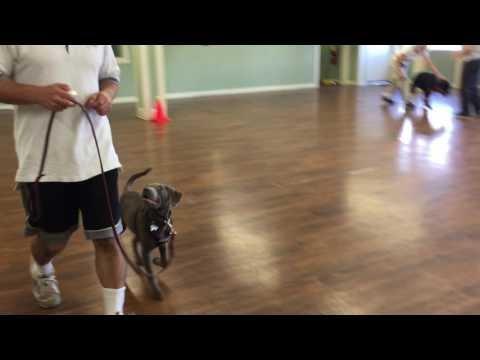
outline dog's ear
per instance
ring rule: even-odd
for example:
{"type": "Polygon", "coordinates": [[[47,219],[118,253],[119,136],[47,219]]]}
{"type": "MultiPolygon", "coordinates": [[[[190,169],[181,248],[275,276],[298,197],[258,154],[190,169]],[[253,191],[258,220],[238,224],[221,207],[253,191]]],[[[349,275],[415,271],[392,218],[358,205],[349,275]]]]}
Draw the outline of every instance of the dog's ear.
{"type": "Polygon", "coordinates": [[[172,200],[172,207],[176,207],[180,202],[183,196],[183,194],[175,189],[169,186],[166,186],[166,188],[172,200]]]}

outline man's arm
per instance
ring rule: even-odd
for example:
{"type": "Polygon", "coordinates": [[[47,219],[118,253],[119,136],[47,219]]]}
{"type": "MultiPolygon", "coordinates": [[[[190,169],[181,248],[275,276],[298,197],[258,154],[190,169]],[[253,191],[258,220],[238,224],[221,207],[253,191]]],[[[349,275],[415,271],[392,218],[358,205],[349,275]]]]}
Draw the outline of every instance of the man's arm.
{"type": "Polygon", "coordinates": [[[404,54],[399,54],[395,60],[395,71],[400,80],[406,80],[407,78],[407,74],[404,67],[403,68],[403,63],[406,59],[406,55],[404,54]]]}
{"type": "Polygon", "coordinates": [[[34,86],[17,84],[17,83],[7,78],[3,78],[5,79],[0,79],[0,102],[13,105],[23,105],[34,104],[38,101],[37,97],[38,89],[34,86]]]}
{"type": "Polygon", "coordinates": [[[116,97],[119,89],[119,85],[118,81],[109,79],[105,79],[100,81],[100,91],[105,93],[108,94],[112,102],[116,97]]]}
{"type": "Polygon", "coordinates": [[[422,55],[428,66],[432,71],[435,76],[440,79],[445,80],[446,80],[445,76],[442,74],[432,61],[429,55],[427,54],[423,54],[425,55],[422,55]]]}
{"type": "Polygon", "coordinates": [[[463,45],[463,47],[461,51],[454,53],[454,57],[459,60],[460,60],[472,54],[473,50],[473,46],[471,45],[463,45]]]}
{"type": "Polygon", "coordinates": [[[0,102],[15,105],[39,105],[51,111],[62,111],[69,107],[75,106],[71,99],[69,86],[65,84],[55,84],[48,86],[36,86],[19,84],[8,78],[5,77],[0,79],[0,102]]]}
{"type": "Polygon", "coordinates": [[[111,45],[104,45],[103,50],[103,62],[99,74],[99,86],[100,90],[97,94],[93,94],[86,102],[86,107],[96,110],[99,115],[104,116],[108,114],[111,110],[113,101],[119,89],[120,77],[120,69],[111,45]]]}
{"type": "Polygon", "coordinates": [[[111,110],[113,102],[118,92],[119,88],[119,84],[116,80],[106,79],[100,81],[100,91],[96,94],[92,95],[86,102],[86,107],[89,108],[95,109],[99,115],[104,116],[108,114],[111,110]]]}

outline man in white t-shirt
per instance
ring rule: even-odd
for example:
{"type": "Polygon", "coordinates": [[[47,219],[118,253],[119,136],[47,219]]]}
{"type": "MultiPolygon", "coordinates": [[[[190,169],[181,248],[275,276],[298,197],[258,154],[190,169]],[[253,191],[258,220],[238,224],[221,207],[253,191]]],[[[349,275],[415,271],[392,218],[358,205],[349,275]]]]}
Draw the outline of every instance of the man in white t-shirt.
{"type": "Polygon", "coordinates": [[[103,289],[105,315],[122,315],[124,307],[126,267],[125,262],[114,240],[105,201],[98,158],[89,123],[79,108],[73,104],[72,90],[77,93],[75,100],[86,105],[90,112],[98,139],[107,179],[113,211],[119,234],[123,231],[120,212],[118,188],[118,172],[121,166],[113,144],[110,125],[107,117],[119,87],[120,70],[110,45],[0,45],[0,102],[17,105],[14,123],[15,146],[18,162],[16,181],[20,190],[27,215],[25,234],[32,238],[31,248],[32,256],[30,269],[33,282],[33,295],[42,308],[53,308],[61,304],[61,296],[52,261],[66,246],[69,238],[78,229],[80,212],[86,238],[93,241],[96,258],[96,270],[103,289]],[[44,174],[39,187],[40,213],[35,213],[39,205],[34,206],[33,185],[39,171],[48,123],[52,112],[57,112],[53,126],[44,174]]]}
{"type": "Polygon", "coordinates": [[[421,65],[417,70],[420,72],[430,69],[439,79],[445,79],[431,60],[427,45],[417,45],[413,46],[407,46],[394,55],[392,62],[392,72],[391,85],[383,95],[382,98],[387,104],[393,104],[394,102],[392,98],[395,92],[400,91],[408,107],[412,107],[410,88],[411,82],[408,75],[410,67],[412,63],[420,61],[421,65]]]}
{"type": "Polygon", "coordinates": [[[461,117],[470,117],[470,105],[473,105],[476,115],[480,117],[480,98],[478,90],[480,71],[480,45],[464,45],[462,51],[456,54],[456,57],[463,60],[464,62],[462,77],[461,93],[462,103],[462,110],[460,114],[457,114],[461,117]]]}

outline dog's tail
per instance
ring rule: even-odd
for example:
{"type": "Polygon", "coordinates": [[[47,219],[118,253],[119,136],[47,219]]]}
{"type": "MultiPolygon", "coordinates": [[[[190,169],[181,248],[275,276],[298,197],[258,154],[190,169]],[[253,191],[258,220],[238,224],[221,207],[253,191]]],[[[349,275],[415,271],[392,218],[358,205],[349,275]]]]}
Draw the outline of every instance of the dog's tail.
{"type": "Polygon", "coordinates": [[[134,183],[139,179],[149,174],[152,170],[151,167],[143,172],[133,175],[128,181],[124,189],[124,193],[131,191],[131,189],[134,183]]]}

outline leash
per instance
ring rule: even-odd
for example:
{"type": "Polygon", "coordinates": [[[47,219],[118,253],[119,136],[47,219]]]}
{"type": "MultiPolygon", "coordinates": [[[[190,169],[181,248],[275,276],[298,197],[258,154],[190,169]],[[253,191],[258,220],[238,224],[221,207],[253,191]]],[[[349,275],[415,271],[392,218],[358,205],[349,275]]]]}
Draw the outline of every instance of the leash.
{"type": "MultiPolygon", "coordinates": [[[[143,269],[135,265],[126,252],[121,242],[117,231],[110,200],[110,197],[99,146],[93,122],[87,109],[81,104],[72,98],[72,102],[80,108],[85,116],[86,116],[90,126],[96,147],[100,166],[106,204],[109,215],[110,225],[114,235],[114,238],[123,256],[130,267],[134,270],[137,275],[144,276],[148,278],[153,278],[154,275],[148,273],[143,269]]],[[[52,129],[56,114],[56,112],[52,112],[49,122],[45,139],[45,142],[42,154],[41,163],[38,175],[33,185],[34,189],[35,204],[31,204],[31,207],[35,209],[35,218],[33,219],[39,220],[42,208],[41,209],[40,194],[40,180],[45,176],[44,172],[49,146],[52,129]]]]}

